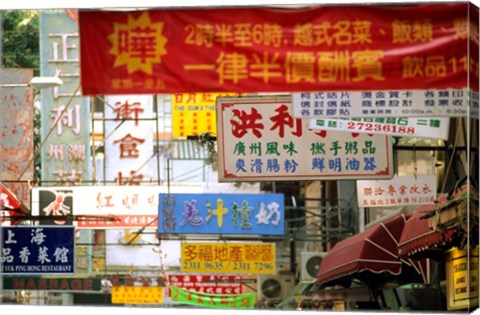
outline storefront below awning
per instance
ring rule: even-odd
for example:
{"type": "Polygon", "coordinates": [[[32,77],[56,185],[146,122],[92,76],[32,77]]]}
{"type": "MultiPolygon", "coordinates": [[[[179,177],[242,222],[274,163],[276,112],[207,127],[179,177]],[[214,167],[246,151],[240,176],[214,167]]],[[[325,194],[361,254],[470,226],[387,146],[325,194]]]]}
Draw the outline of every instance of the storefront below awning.
{"type": "Polygon", "coordinates": [[[300,295],[302,295],[310,289],[315,284],[311,283],[306,283],[300,282],[293,288],[289,296],[288,296],[277,305],[278,310],[279,309],[295,309],[295,305],[297,297],[300,295]]]}
{"type": "Polygon", "coordinates": [[[329,251],[320,264],[316,279],[317,284],[326,283],[330,281],[364,271],[370,272],[374,274],[388,273],[392,275],[400,275],[402,262],[397,255],[397,250],[398,242],[407,218],[403,213],[375,226],[363,232],[346,239],[338,243],[329,251]]]}

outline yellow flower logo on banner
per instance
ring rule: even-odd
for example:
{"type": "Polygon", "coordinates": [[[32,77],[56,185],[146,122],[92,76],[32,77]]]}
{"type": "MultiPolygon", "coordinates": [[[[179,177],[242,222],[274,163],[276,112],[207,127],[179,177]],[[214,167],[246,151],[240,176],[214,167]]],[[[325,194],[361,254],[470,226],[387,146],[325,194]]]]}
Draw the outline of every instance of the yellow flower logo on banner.
{"type": "Polygon", "coordinates": [[[148,12],[144,12],[136,21],[133,16],[129,14],[127,24],[119,23],[114,23],[114,32],[107,38],[113,46],[110,53],[116,56],[114,67],[118,67],[126,65],[129,74],[139,70],[151,75],[153,71],[152,65],[161,63],[161,56],[167,53],[165,47],[167,41],[166,37],[162,36],[163,23],[151,23],[148,12]]]}

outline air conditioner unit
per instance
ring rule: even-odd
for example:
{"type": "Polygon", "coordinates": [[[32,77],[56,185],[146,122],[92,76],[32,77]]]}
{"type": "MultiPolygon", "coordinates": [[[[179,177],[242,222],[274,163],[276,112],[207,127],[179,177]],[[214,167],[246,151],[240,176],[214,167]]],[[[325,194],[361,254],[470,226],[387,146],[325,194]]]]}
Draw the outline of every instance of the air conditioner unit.
{"type": "Polygon", "coordinates": [[[267,300],[272,303],[280,302],[284,299],[290,294],[293,289],[295,285],[295,278],[293,274],[286,275],[285,273],[280,275],[259,275],[257,279],[257,301],[263,301],[267,300]]]}
{"type": "Polygon", "coordinates": [[[323,258],[327,254],[324,252],[301,252],[301,281],[310,282],[316,279],[318,269],[323,258]]]}

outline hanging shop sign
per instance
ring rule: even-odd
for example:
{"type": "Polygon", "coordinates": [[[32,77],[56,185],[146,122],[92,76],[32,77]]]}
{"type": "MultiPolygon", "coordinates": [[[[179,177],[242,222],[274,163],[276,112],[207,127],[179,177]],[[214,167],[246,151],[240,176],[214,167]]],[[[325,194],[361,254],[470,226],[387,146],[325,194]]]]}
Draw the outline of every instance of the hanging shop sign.
{"type": "MultiPolygon", "coordinates": [[[[30,197],[28,180],[34,180],[33,171],[34,165],[31,161],[34,155],[34,117],[33,88],[28,84],[33,76],[33,69],[4,68],[0,66],[0,99],[2,111],[0,115],[0,155],[1,159],[0,168],[1,180],[5,182],[5,186],[16,196],[21,203],[28,205],[30,204],[30,197]]],[[[10,223],[14,226],[18,221],[8,219],[3,222],[0,216],[0,225],[6,225],[10,223]]],[[[19,215],[11,212],[10,216],[19,215]]],[[[0,208],[2,212],[7,209],[0,208]]]]}
{"type": "Polygon", "coordinates": [[[20,222],[14,217],[18,217],[25,216],[29,212],[28,208],[24,205],[10,189],[6,187],[4,183],[0,182],[0,226],[7,226],[16,225],[20,222]]]}
{"type": "Polygon", "coordinates": [[[185,139],[189,136],[200,135],[204,133],[216,134],[216,115],[215,110],[216,98],[220,96],[238,96],[239,93],[207,93],[176,93],[172,95],[172,131],[174,139],[185,139]]]}
{"type": "Polygon", "coordinates": [[[197,243],[189,242],[181,244],[181,272],[188,272],[223,273],[230,273],[234,274],[241,273],[264,274],[275,274],[275,243],[197,243]]]}
{"type": "Polygon", "coordinates": [[[36,276],[27,277],[21,276],[7,276],[3,278],[3,290],[36,290],[59,291],[101,291],[101,279],[95,278],[43,278],[36,276]]]}
{"type": "Polygon", "coordinates": [[[2,252],[1,253],[1,271],[5,274],[74,274],[74,226],[65,226],[61,227],[55,226],[17,226],[15,227],[1,227],[2,252]]]}
{"type": "Polygon", "coordinates": [[[130,286],[113,286],[111,289],[111,299],[112,304],[163,304],[164,295],[164,291],[162,287],[142,287],[130,286]]]}
{"type": "MultiPolygon", "coordinates": [[[[154,229],[158,227],[157,221],[158,215],[158,194],[167,192],[167,187],[161,186],[83,186],[79,187],[32,187],[32,215],[47,216],[42,220],[42,224],[57,225],[74,225],[79,229],[104,229],[139,228],[154,229]],[[62,218],[57,218],[53,216],[67,216],[62,218]],[[73,216],[77,216],[77,221],[73,220],[73,216]],[[51,221],[48,216],[52,216],[51,221]]],[[[187,188],[180,186],[170,186],[170,192],[183,192],[186,188],[190,192],[203,192],[203,187],[197,186],[191,186],[187,188]]]]}
{"type": "Polygon", "coordinates": [[[155,132],[156,120],[153,108],[153,95],[119,95],[117,96],[105,96],[105,102],[107,105],[104,110],[106,120],[104,124],[106,138],[105,141],[105,160],[104,167],[105,179],[109,182],[114,182],[118,185],[129,185],[127,186],[139,185],[143,182],[150,183],[157,180],[158,169],[157,160],[152,158],[154,155],[154,150],[153,137],[155,132]]]}
{"type": "Polygon", "coordinates": [[[432,89],[426,90],[381,90],[371,91],[313,92],[293,93],[294,116],[300,118],[334,118],[385,117],[464,117],[475,114],[473,109],[477,108],[476,118],[478,115],[478,91],[472,91],[467,88],[461,89],[432,89]]]}
{"type": "Polygon", "coordinates": [[[201,293],[184,289],[174,286],[171,287],[172,292],[171,296],[173,301],[180,302],[180,303],[204,307],[224,309],[253,309],[255,301],[255,293],[235,294],[230,294],[226,295],[220,294],[209,294],[201,293]]]}
{"type": "Polygon", "coordinates": [[[479,304],[478,296],[479,284],[479,250],[478,246],[468,252],[467,248],[461,250],[457,248],[453,248],[447,252],[445,267],[446,272],[447,290],[447,306],[448,310],[469,309],[477,308],[479,304]]]}
{"type": "MultiPolygon", "coordinates": [[[[474,70],[478,65],[478,58],[469,55],[469,3],[443,4],[319,6],[286,9],[253,7],[239,8],[214,8],[132,11],[110,11],[80,10],[79,15],[82,91],[83,95],[114,94],[214,92],[271,92],[316,91],[320,88],[324,91],[396,89],[462,89],[468,86],[469,60],[474,70]]],[[[478,79],[478,69],[471,81],[478,79]]]]}
{"type": "MultiPolygon", "coordinates": [[[[209,294],[218,294],[222,295],[239,294],[243,294],[242,275],[219,275],[185,274],[172,274],[168,276],[168,283],[170,284],[170,288],[173,286],[182,289],[194,292],[209,294]]],[[[167,296],[171,296],[171,291],[169,288],[167,296]]]]}
{"type": "Polygon", "coordinates": [[[51,186],[72,186],[92,181],[92,169],[90,143],[90,101],[88,97],[84,97],[80,92],[80,57],[78,24],[74,21],[63,11],[52,11],[40,13],[40,31],[39,36],[42,49],[40,54],[41,76],[58,76],[63,82],[62,86],[41,89],[41,132],[42,136],[41,157],[42,164],[41,168],[41,179],[51,186]]]}
{"type": "Polygon", "coordinates": [[[319,118],[309,119],[309,128],[316,130],[329,130],[349,132],[354,132],[372,134],[379,134],[402,137],[409,137],[430,138],[448,140],[449,118],[426,118],[398,117],[377,117],[375,118],[343,118],[337,119],[319,118]]]}
{"type": "Polygon", "coordinates": [[[428,204],[433,204],[436,199],[436,179],[435,175],[419,175],[415,176],[396,176],[390,180],[376,180],[372,181],[366,180],[357,180],[357,198],[359,207],[383,207],[402,206],[428,204]]]}
{"type": "Polygon", "coordinates": [[[265,97],[217,98],[217,123],[218,177],[220,182],[288,180],[329,180],[352,179],[390,179],[393,175],[392,152],[392,141],[390,136],[386,136],[308,129],[306,121],[292,117],[291,97],[287,96],[263,96],[265,97]]]}
{"type": "Polygon", "coordinates": [[[284,194],[159,194],[158,233],[181,234],[233,234],[284,235],[284,194]]]}

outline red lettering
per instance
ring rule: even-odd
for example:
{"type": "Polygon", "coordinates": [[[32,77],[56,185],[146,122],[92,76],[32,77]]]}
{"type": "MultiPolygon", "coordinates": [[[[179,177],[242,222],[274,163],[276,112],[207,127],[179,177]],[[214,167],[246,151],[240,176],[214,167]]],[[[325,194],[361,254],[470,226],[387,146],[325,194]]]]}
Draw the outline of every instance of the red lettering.
{"type": "Polygon", "coordinates": [[[61,282],[60,289],[63,290],[69,290],[69,284],[67,280],[65,279],[61,280],[61,282]]]}
{"type": "Polygon", "coordinates": [[[25,279],[20,279],[17,278],[13,279],[13,288],[16,289],[24,289],[25,285],[25,279]]]}
{"type": "Polygon", "coordinates": [[[36,283],[34,279],[29,279],[27,284],[26,289],[33,290],[37,289],[36,288],[36,283]]]}
{"type": "Polygon", "coordinates": [[[48,282],[48,289],[53,290],[58,289],[58,283],[57,279],[49,279],[48,282]]]}
{"type": "Polygon", "coordinates": [[[38,282],[38,288],[39,290],[43,290],[47,289],[47,280],[45,279],[39,279],[38,282]]]}
{"type": "Polygon", "coordinates": [[[74,290],[82,290],[82,283],[80,279],[73,279],[71,282],[71,289],[74,290]]]}
{"type": "Polygon", "coordinates": [[[91,279],[86,279],[84,280],[83,281],[83,286],[84,290],[93,290],[93,280],[91,279]]]}

